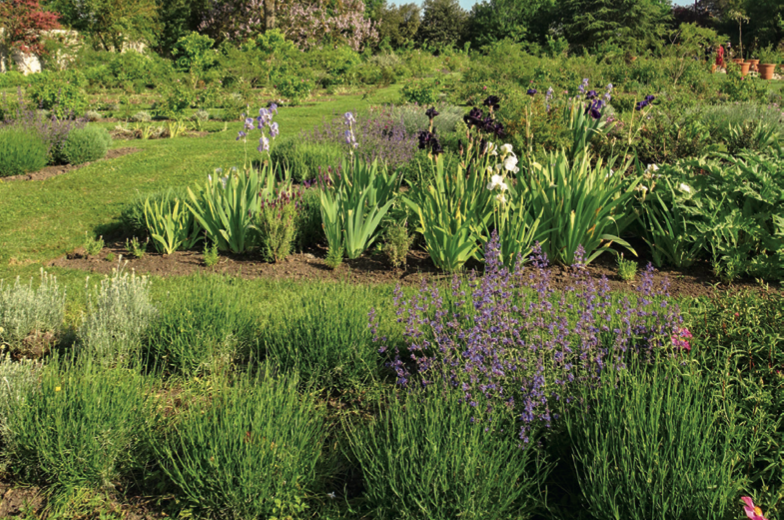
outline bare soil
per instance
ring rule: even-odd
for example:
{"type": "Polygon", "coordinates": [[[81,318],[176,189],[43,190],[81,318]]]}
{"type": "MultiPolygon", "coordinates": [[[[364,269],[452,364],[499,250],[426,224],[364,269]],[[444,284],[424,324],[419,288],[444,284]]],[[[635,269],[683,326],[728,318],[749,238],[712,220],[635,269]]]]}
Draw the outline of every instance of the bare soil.
{"type": "MultiPolygon", "coordinates": [[[[5,177],[0,179],[0,181],[22,181],[29,180],[38,181],[43,180],[77,170],[92,164],[92,161],[78,165],[62,165],[48,166],[38,171],[23,175],[5,177]]],[[[140,151],[138,148],[126,147],[114,149],[108,151],[106,157],[95,162],[110,160],[140,151]]]]}
{"type": "MultiPolygon", "coordinates": [[[[312,249],[308,252],[291,255],[287,260],[279,263],[266,263],[258,255],[222,256],[217,266],[206,267],[201,253],[193,251],[176,252],[170,255],[148,252],[140,259],[131,257],[123,244],[115,243],[104,248],[98,256],[88,256],[82,248],[50,262],[50,266],[81,269],[91,273],[110,274],[117,266],[121,255],[125,266],[140,274],[171,276],[217,273],[256,279],[313,281],[324,280],[344,281],[361,284],[386,284],[419,285],[424,277],[430,280],[447,280],[452,277],[439,271],[424,251],[414,250],[409,253],[406,268],[394,269],[382,254],[367,254],[355,260],[346,260],[336,269],[330,269],[325,262],[326,250],[322,248],[312,249]]],[[[711,296],[724,291],[734,291],[746,289],[762,290],[754,280],[742,279],[729,286],[720,284],[707,263],[698,263],[688,269],[680,271],[666,269],[655,273],[654,278],[656,282],[668,279],[670,284],[670,294],[675,297],[694,297],[711,296]]],[[[637,282],[627,283],[618,278],[614,257],[607,255],[599,258],[588,267],[589,274],[596,279],[606,277],[612,290],[620,292],[634,291],[637,282]]],[[[571,284],[570,268],[552,265],[549,269],[552,285],[557,288],[564,288],[571,284]]],[[[469,264],[468,268],[482,269],[481,264],[469,264]]],[[[771,290],[779,291],[772,283],[771,290]]]]}

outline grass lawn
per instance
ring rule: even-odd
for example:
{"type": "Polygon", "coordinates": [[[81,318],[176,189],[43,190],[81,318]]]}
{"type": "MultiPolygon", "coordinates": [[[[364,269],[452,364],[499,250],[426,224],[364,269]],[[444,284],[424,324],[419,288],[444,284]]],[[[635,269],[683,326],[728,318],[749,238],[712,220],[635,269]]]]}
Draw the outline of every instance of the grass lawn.
{"type": "MultiPolygon", "coordinates": [[[[241,166],[245,159],[244,145],[235,141],[236,133],[242,126],[239,122],[229,123],[226,132],[222,122],[210,122],[205,127],[213,132],[203,138],[183,138],[156,140],[116,141],[112,147],[136,147],[142,151],[109,161],[101,161],[78,170],[43,181],[0,182],[0,279],[37,272],[40,263],[63,254],[82,244],[86,233],[101,234],[121,212],[122,206],[138,192],[147,192],[169,187],[191,185],[202,180],[217,167],[241,166]]],[[[399,86],[393,86],[365,95],[334,96],[326,100],[295,107],[281,108],[276,120],[280,124],[281,136],[295,135],[303,129],[310,129],[324,119],[349,110],[363,110],[372,105],[390,103],[399,99],[399,86]]],[[[247,143],[248,158],[256,158],[256,145],[255,141],[247,143]]]]}

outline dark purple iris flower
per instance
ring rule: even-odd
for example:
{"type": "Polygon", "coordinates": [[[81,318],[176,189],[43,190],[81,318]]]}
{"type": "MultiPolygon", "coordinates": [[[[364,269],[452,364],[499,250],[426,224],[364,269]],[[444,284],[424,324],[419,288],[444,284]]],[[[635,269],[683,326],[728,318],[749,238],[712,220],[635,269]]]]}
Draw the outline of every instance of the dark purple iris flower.
{"type": "Polygon", "coordinates": [[[586,114],[590,114],[593,118],[597,120],[601,118],[602,114],[601,115],[601,110],[604,106],[604,101],[600,100],[595,100],[587,106],[586,110],[586,114]]]}
{"type": "Polygon", "coordinates": [[[655,99],[656,98],[652,95],[647,95],[645,98],[645,102],[646,100],[649,104],[652,103],[655,99]]]}
{"type": "Polygon", "coordinates": [[[499,138],[504,137],[505,133],[504,127],[502,123],[498,122],[493,126],[493,132],[495,136],[499,138]]]}
{"type": "Polygon", "coordinates": [[[431,149],[433,154],[435,155],[439,155],[444,153],[444,150],[440,142],[437,138],[436,136],[433,136],[431,140],[431,149]]]}
{"type": "Polygon", "coordinates": [[[501,106],[499,104],[500,100],[497,96],[491,95],[484,100],[483,105],[489,108],[494,111],[498,110],[501,106]]]}
{"type": "Polygon", "coordinates": [[[483,113],[479,108],[474,107],[469,113],[468,115],[464,116],[464,120],[468,127],[476,126],[481,127],[483,124],[483,113]]]}
{"type": "Polygon", "coordinates": [[[534,96],[537,94],[537,90],[532,88],[530,89],[528,89],[527,93],[528,95],[533,97],[534,96]]]}
{"type": "Polygon", "coordinates": [[[440,114],[438,113],[434,107],[432,107],[426,111],[426,114],[428,118],[432,120],[434,118],[440,114]]]}
{"type": "Polygon", "coordinates": [[[641,110],[649,105],[649,102],[644,100],[642,101],[637,103],[636,106],[636,110],[641,111],[641,110]]]}
{"type": "Polygon", "coordinates": [[[436,139],[436,135],[428,131],[421,131],[418,135],[419,144],[418,148],[422,150],[427,148],[427,146],[431,144],[432,141],[436,139]]]}
{"type": "Polygon", "coordinates": [[[592,100],[596,98],[597,97],[597,93],[595,90],[591,90],[586,94],[586,98],[589,100],[592,100]]]}

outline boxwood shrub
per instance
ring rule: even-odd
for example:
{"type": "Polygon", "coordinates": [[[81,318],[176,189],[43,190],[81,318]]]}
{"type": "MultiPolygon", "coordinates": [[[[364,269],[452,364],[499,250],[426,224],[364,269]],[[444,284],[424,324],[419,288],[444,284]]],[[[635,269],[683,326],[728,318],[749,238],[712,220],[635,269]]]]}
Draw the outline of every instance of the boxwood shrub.
{"type": "Polygon", "coordinates": [[[92,126],[83,127],[72,130],[65,141],[62,146],[62,154],[67,163],[75,165],[81,164],[102,158],[106,155],[108,148],[111,143],[111,138],[108,132],[103,128],[92,126]]]}

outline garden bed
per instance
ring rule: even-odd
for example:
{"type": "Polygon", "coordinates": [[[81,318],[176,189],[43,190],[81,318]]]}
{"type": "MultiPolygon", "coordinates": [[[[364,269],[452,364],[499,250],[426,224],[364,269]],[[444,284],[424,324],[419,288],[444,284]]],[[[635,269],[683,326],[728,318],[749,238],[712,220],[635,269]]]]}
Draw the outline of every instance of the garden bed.
{"type": "MultiPolygon", "coordinates": [[[[326,248],[317,248],[305,253],[292,254],[286,261],[278,263],[266,263],[256,255],[239,255],[221,256],[218,265],[207,268],[199,251],[178,251],[170,255],[147,252],[142,259],[130,257],[124,244],[118,243],[106,246],[99,255],[87,255],[82,247],[50,262],[49,266],[80,269],[94,273],[109,274],[116,268],[119,258],[137,273],[159,276],[179,276],[214,273],[238,276],[247,279],[265,278],[276,280],[317,281],[347,281],[359,284],[399,284],[407,286],[419,286],[424,278],[431,280],[450,280],[451,276],[438,270],[425,251],[413,250],[407,255],[407,268],[393,269],[382,254],[366,254],[355,260],[347,260],[335,270],[331,269],[325,264],[326,248]]],[[[719,291],[749,289],[762,289],[754,279],[741,279],[729,286],[720,284],[714,275],[708,262],[700,262],[682,271],[667,269],[655,272],[654,279],[657,283],[667,277],[670,283],[670,294],[675,297],[699,297],[715,295],[719,291]]],[[[614,258],[608,255],[599,258],[587,267],[594,280],[606,277],[611,290],[617,292],[635,291],[636,282],[626,283],[619,278],[614,258]]],[[[565,289],[572,281],[571,268],[555,265],[548,268],[554,288],[565,289]]],[[[482,264],[469,263],[468,269],[482,270],[482,264]]],[[[638,262],[642,267],[646,260],[638,262]]],[[[780,290],[773,286],[772,291],[780,290]]]]}
{"type": "MultiPolygon", "coordinates": [[[[48,166],[38,171],[23,175],[10,176],[0,179],[4,181],[17,181],[32,180],[37,181],[44,180],[83,168],[94,163],[90,162],[77,165],[73,165],[69,164],[48,166]]],[[[140,148],[126,147],[109,150],[104,158],[98,161],[101,161],[114,159],[140,151],[140,148]]]]}

